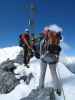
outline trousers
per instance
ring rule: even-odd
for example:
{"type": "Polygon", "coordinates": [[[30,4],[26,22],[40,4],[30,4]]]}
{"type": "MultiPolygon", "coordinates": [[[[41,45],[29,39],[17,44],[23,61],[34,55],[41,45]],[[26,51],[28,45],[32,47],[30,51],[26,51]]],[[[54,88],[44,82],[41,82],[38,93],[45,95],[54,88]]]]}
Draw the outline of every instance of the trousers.
{"type": "MultiPolygon", "coordinates": [[[[55,89],[61,89],[61,83],[58,77],[56,70],[56,64],[49,64],[49,68],[54,82],[55,82],[54,86],[55,84],[55,89]]],[[[40,64],[41,70],[39,82],[39,88],[43,88],[44,86],[45,75],[47,67],[47,63],[44,63],[42,60],[40,64]]]]}

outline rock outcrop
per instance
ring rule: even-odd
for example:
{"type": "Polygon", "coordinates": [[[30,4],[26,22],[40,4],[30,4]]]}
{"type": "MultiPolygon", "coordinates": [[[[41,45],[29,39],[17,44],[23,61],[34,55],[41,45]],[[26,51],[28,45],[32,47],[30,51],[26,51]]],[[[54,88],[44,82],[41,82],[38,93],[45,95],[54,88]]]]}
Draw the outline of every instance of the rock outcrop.
{"type": "Polygon", "coordinates": [[[15,67],[13,63],[15,62],[11,60],[8,60],[4,62],[0,65],[0,93],[3,94],[8,93],[14,89],[19,83],[19,82],[15,77],[15,73],[14,75],[13,71],[16,67],[16,65],[15,67]]]}
{"type": "Polygon", "coordinates": [[[55,96],[53,88],[42,88],[44,89],[40,89],[32,90],[28,97],[26,97],[20,100],[55,100],[55,96]]]}

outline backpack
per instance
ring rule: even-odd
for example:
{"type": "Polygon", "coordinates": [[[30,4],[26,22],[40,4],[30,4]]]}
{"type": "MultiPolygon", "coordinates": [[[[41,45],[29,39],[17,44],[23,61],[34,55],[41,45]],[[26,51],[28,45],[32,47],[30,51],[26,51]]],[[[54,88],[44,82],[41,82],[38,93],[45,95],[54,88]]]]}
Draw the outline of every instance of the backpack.
{"type": "Polygon", "coordinates": [[[23,47],[25,43],[24,42],[22,38],[23,35],[24,35],[24,37],[28,42],[30,38],[29,34],[24,34],[20,34],[19,37],[19,46],[23,47]]]}
{"type": "Polygon", "coordinates": [[[23,47],[22,35],[21,33],[19,36],[19,46],[22,47],[23,47]]]}
{"type": "Polygon", "coordinates": [[[48,41],[48,40],[43,39],[40,44],[42,45],[40,45],[41,49],[41,54],[43,54],[48,51],[49,52],[53,54],[55,54],[59,55],[61,50],[60,43],[61,37],[60,39],[60,34],[57,34],[57,39],[53,37],[51,38],[53,38],[51,42],[54,44],[50,44],[48,41]],[[55,45],[55,41],[57,44],[58,45],[55,45]],[[54,39],[54,40],[53,41],[53,39],[54,39]]]}

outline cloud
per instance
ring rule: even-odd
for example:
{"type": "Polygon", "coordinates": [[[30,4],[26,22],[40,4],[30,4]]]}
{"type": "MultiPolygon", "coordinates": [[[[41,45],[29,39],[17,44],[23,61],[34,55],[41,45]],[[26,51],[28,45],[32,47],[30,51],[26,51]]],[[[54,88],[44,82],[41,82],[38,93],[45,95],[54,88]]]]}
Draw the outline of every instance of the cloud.
{"type": "Polygon", "coordinates": [[[60,44],[60,45],[62,49],[60,54],[60,58],[62,61],[67,54],[67,52],[68,54],[71,49],[72,51],[72,48],[69,44],[64,42],[63,40],[60,44]]]}
{"type": "Polygon", "coordinates": [[[61,43],[62,50],[71,50],[72,48],[70,45],[64,42],[61,43]]]}
{"type": "Polygon", "coordinates": [[[66,44],[63,40],[61,44],[60,44],[62,49],[60,55],[60,62],[65,63],[63,62],[69,63],[67,62],[71,63],[69,62],[75,62],[75,56],[71,56],[73,55],[72,51],[74,51],[72,47],[72,46],[67,43],[66,44]]]}

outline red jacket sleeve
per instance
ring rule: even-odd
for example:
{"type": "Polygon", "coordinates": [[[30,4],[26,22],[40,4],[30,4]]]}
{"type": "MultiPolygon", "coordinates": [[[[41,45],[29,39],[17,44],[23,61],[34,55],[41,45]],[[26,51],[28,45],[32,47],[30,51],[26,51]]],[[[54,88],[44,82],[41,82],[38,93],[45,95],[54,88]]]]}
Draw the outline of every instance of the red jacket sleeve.
{"type": "Polygon", "coordinates": [[[23,34],[21,38],[24,43],[26,40],[23,34]]]}
{"type": "Polygon", "coordinates": [[[31,46],[29,45],[27,40],[24,35],[22,35],[22,39],[25,44],[26,44],[28,48],[31,48],[31,46]]]}

